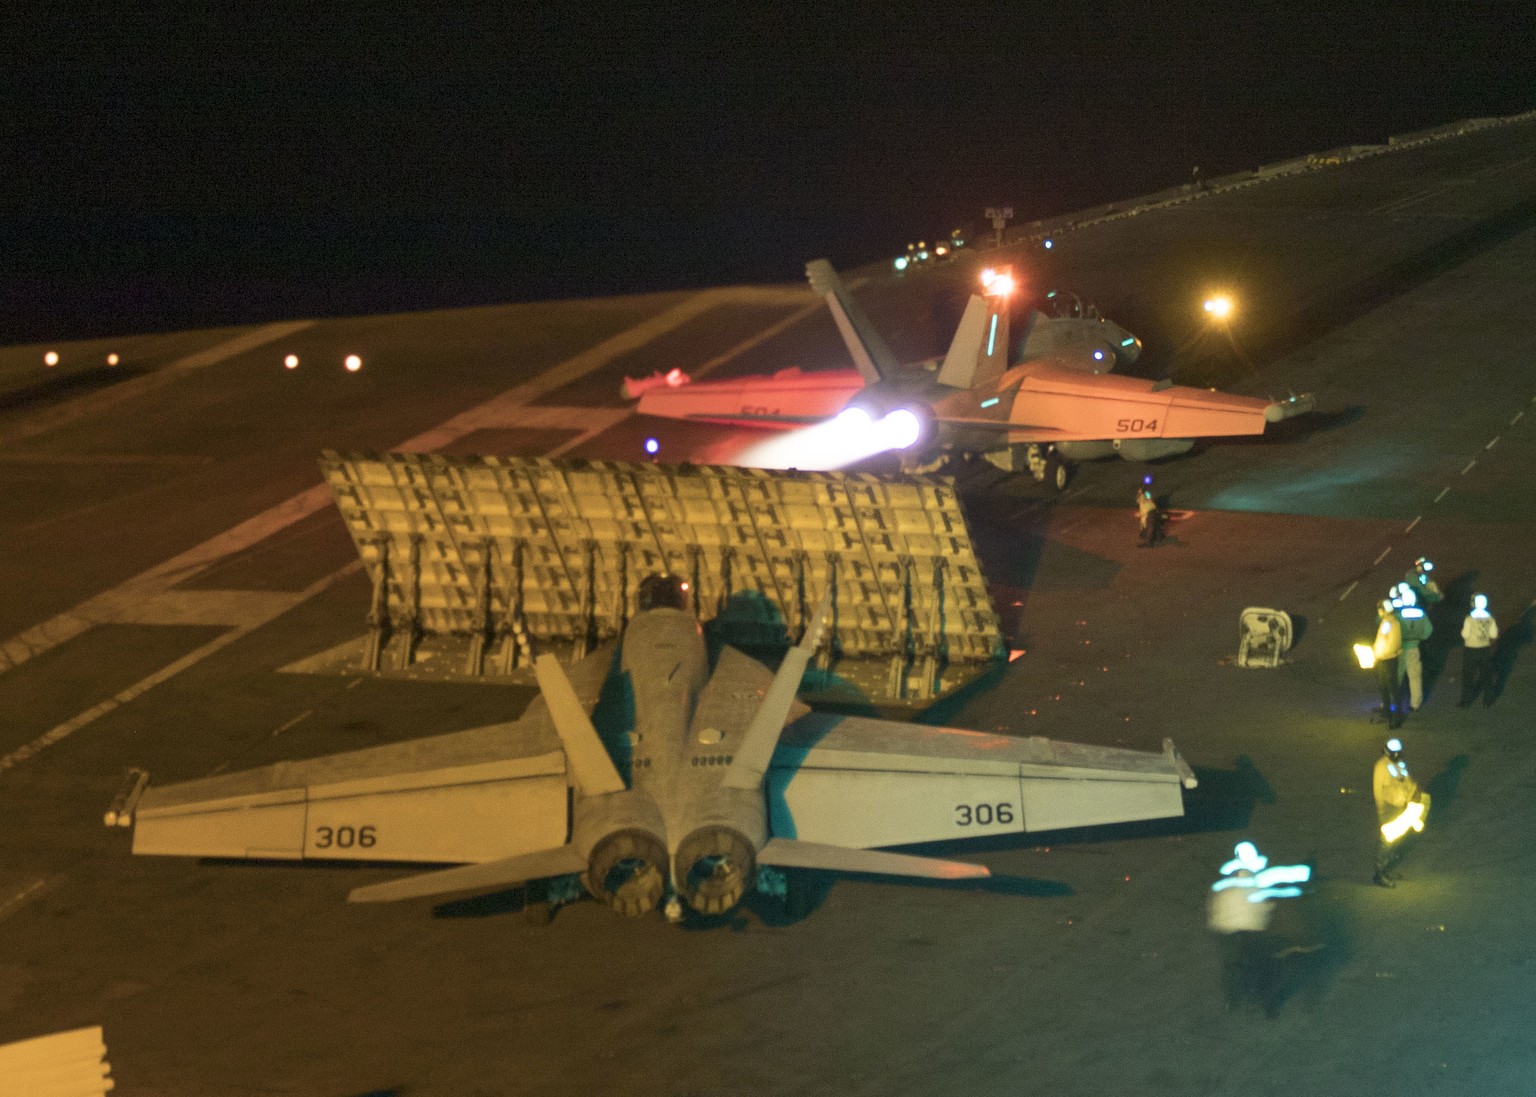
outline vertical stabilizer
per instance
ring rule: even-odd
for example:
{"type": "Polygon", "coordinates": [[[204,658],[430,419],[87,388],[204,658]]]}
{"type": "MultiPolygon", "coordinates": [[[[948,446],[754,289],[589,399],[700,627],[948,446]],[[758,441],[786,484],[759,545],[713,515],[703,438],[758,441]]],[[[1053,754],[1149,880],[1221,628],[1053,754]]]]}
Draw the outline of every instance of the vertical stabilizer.
{"type": "Polygon", "coordinates": [[[1043,313],[1038,310],[1031,312],[1026,328],[1026,333],[1021,352],[1021,359],[1026,360],[1048,357],[1058,349],[1058,332],[1052,327],[1050,319],[1043,313]]]}
{"type": "Polygon", "coordinates": [[[809,262],[805,268],[812,290],[825,299],[856,367],[867,384],[873,384],[895,372],[896,364],[888,347],[849,293],[828,261],[821,259],[809,262]]]}
{"type": "Polygon", "coordinates": [[[564,747],[570,772],[579,791],[586,797],[622,791],[626,788],[585,709],[580,702],[564,669],[552,655],[542,653],[535,661],[535,675],[556,731],[564,747]]]}
{"type": "Polygon", "coordinates": [[[830,606],[832,587],[828,584],[800,643],[788,651],[744,735],[733,760],[723,779],[723,787],[748,790],[760,787],[791,709],[796,699],[804,672],[819,643],[830,606]]]}
{"type": "Polygon", "coordinates": [[[971,389],[991,383],[1001,376],[1007,365],[1009,332],[1007,309],[1009,297],[1003,293],[985,296],[973,295],[970,299],[936,380],[942,385],[960,389],[971,389]]]}

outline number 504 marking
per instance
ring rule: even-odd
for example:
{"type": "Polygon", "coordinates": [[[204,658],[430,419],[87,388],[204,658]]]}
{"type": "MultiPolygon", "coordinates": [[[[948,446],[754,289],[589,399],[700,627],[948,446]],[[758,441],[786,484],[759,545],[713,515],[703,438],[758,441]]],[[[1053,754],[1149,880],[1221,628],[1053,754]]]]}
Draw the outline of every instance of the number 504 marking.
{"type": "Polygon", "coordinates": [[[1158,424],[1158,419],[1145,420],[1138,418],[1123,418],[1118,420],[1116,425],[1117,433],[1137,433],[1145,431],[1156,431],[1158,424]]]}
{"type": "Polygon", "coordinates": [[[1013,805],[1007,801],[998,803],[960,804],[955,806],[956,817],[955,822],[959,827],[978,826],[989,826],[995,824],[1007,825],[1014,823],[1015,817],[1013,805]]]}

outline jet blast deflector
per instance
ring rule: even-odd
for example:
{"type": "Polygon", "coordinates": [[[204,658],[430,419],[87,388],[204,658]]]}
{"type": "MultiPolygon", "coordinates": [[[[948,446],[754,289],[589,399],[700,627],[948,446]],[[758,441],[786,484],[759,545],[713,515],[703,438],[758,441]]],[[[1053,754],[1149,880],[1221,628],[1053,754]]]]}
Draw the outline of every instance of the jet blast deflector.
{"type": "Polygon", "coordinates": [[[830,593],[824,640],[803,684],[810,697],[896,706],[925,704],[974,680],[1004,658],[1004,644],[963,512],[948,478],[506,457],[463,457],[413,454],[347,455],[327,452],[320,463],[374,587],[368,638],[291,669],[365,671],[419,676],[533,680],[534,658],[543,653],[572,662],[620,633],[635,611],[637,586],[648,575],[667,572],[687,579],[700,616],[721,640],[772,658],[802,637],[823,595],[830,593]]]}

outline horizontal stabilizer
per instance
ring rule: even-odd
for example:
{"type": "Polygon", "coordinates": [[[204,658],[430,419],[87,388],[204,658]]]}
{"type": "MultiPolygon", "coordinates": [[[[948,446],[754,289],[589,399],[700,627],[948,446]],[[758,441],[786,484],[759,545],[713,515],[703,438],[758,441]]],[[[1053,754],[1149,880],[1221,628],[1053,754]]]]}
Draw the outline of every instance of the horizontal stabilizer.
{"type": "Polygon", "coordinates": [[[767,842],[757,857],[758,863],[780,867],[912,877],[945,880],[990,877],[990,871],[983,865],[876,850],[854,849],[833,845],[776,838],[767,842]]]}
{"type": "Polygon", "coordinates": [[[484,892],[498,890],[530,881],[582,871],[587,862],[571,845],[482,863],[431,872],[355,889],[348,895],[348,902],[374,902],[393,901],[475,891],[484,892]]]}

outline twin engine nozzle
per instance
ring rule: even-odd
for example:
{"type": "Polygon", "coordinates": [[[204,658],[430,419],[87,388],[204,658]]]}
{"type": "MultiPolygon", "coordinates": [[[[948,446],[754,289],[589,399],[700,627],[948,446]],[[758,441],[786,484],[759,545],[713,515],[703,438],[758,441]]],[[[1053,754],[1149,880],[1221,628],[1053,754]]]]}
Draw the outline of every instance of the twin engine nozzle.
{"type": "MultiPolygon", "coordinates": [[[[721,826],[704,826],[690,833],[680,844],[673,862],[673,877],[678,895],[692,910],[705,915],[725,914],[739,904],[756,880],[756,864],[753,844],[735,829],[721,826]]],[[[656,834],[637,828],[628,828],[606,835],[593,849],[584,881],[587,891],[619,913],[639,917],[657,908],[666,893],[666,866],[669,861],[664,841],[656,834]]]]}

